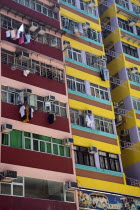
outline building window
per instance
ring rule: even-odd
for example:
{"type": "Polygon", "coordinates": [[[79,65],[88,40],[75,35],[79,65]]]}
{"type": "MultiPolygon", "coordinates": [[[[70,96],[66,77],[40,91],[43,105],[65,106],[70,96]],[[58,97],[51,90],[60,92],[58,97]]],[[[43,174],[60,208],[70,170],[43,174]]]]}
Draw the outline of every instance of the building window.
{"type": "Polygon", "coordinates": [[[95,128],[97,130],[98,130],[109,133],[114,134],[113,124],[113,120],[106,118],[95,115],[94,114],[95,128]]]}
{"type": "Polygon", "coordinates": [[[137,4],[132,3],[133,11],[139,15],[140,13],[140,6],[136,5],[137,4]]]}
{"type": "Polygon", "coordinates": [[[140,73],[139,72],[135,73],[131,73],[131,69],[127,69],[128,76],[129,80],[135,82],[140,83],[140,73]]]}
{"type": "Polygon", "coordinates": [[[74,28],[78,28],[79,30],[79,23],[70,19],[63,16],[61,18],[62,23],[62,27],[69,30],[73,32],[74,30],[74,28]]]}
{"type": "Polygon", "coordinates": [[[101,60],[101,58],[93,54],[89,53],[86,52],[86,61],[87,65],[91,66],[92,67],[97,68],[103,70],[101,69],[106,68],[106,63],[105,62],[101,60]]]}
{"type": "Polygon", "coordinates": [[[91,95],[98,98],[109,101],[109,96],[108,89],[102,86],[97,85],[92,83],[90,83],[91,95]]]}
{"type": "Polygon", "coordinates": [[[99,158],[100,164],[100,168],[109,170],[121,172],[120,166],[119,159],[118,155],[105,152],[101,151],[99,151],[99,158]]]}
{"type": "MultiPolygon", "coordinates": [[[[24,95],[23,91],[13,88],[5,86],[2,86],[2,101],[8,103],[12,104],[17,105],[21,104],[22,99],[26,105],[27,103],[28,105],[33,107],[37,110],[45,112],[49,111],[46,108],[46,97],[44,97],[32,94],[30,96],[26,97],[24,97],[24,95]],[[21,100],[21,93],[23,93],[22,96],[23,96],[21,100]]],[[[58,116],[65,117],[65,118],[67,117],[66,104],[62,102],[57,101],[53,101],[52,103],[51,101],[51,112],[56,114],[58,116]]]]}
{"type": "Polygon", "coordinates": [[[132,33],[133,33],[133,27],[129,26],[129,22],[120,18],[118,18],[118,21],[119,27],[123,29],[132,33]]]}
{"type": "Polygon", "coordinates": [[[134,109],[139,110],[140,110],[140,99],[138,98],[132,97],[132,98],[134,109]]]}
{"type": "Polygon", "coordinates": [[[89,153],[88,150],[88,148],[87,147],[75,146],[74,146],[75,162],[75,163],[84,165],[93,166],[94,168],[95,164],[94,159],[94,155],[89,153]]]}
{"type": "Polygon", "coordinates": [[[70,151],[70,147],[66,146],[63,145],[63,140],[50,137],[37,134],[30,133],[17,130],[13,130],[8,134],[2,134],[2,145],[7,146],[14,147],[16,148],[29,150],[46,153],[59,156],[65,157],[69,157],[71,156],[70,151]]]}
{"type": "Polygon", "coordinates": [[[70,109],[70,115],[71,123],[77,125],[81,126],[85,126],[84,113],[81,111],[73,109],[70,109]]]}
{"type": "MultiPolygon", "coordinates": [[[[87,2],[80,0],[80,6],[81,10],[85,11],[85,12],[93,15],[96,16],[96,7],[95,6],[91,7],[89,7],[89,2],[87,2]]],[[[90,0],[90,2],[91,2],[91,1],[90,0]]]]}
{"type": "Polygon", "coordinates": [[[42,3],[38,1],[34,0],[28,1],[30,0],[12,0],[18,3],[23,5],[24,6],[36,11],[52,18],[57,19],[58,19],[58,17],[57,13],[54,13],[51,8],[50,6],[49,8],[49,6],[42,3]]]}
{"type": "Polygon", "coordinates": [[[83,29],[84,36],[92,40],[94,40],[98,42],[101,42],[100,37],[100,32],[97,31],[90,28],[89,28],[86,30],[83,29]]]}
{"type": "Polygon", "coordinates": [[[134,57],[138,58],[138,54],[137,49],[136,47],[130,45],[123,42],[122,41],[123,52],[134,57]]]}
{"type": "Polygon", "coordinates": [[[15,65],[17,69],[24,70],[28,69],[29,71],[30,69],[30,73],[38,75],[42,77],[44,77],[55,80],[59,82],[64,82],[64,70],[58,68],[54,66],[49,65],[45,63],[40,62],[32,59],[26,60],[26,61],[21,58],[21,59],[16,58],[15,53],[8,51],[4,49],[2,49],[1,56],[1,62],[6,65],[11,66],[15,65]]]}
{"type": "Polygon", "coordinates": [[[139,37],[140,35],[140,27],[138,26],[136,26],[137,34],[139,37]]]}
{"type": "Polygon", "coordinates": [[[75,0],[62,0],[65,2],[74,6],[76,6],[76,4],[75,0]]]}
{"type": "Polygon", "coordinates": [[[81,62],[82,62],[81,51],[74,48],[71,48],[71,47],[67,49],[67,57],[76,61],[81,62]]]}
{"type": "Polygon", "coordinates": [[[59,201],[70,202],[75,202],[74,195],[75,195],[74,192],[66,192],[64,189],[64,183],[62,182],[53,181],[40,179],[33,178],[27,177],[16,177],[18,178],[14,181],[10,183],[1,182],[0,185],[0,194],[6,195],[17,196],[27,197],[31,198],[44,199],[59,201]]]}
{"type": "Polygon", "coordinates": [[[128,2],[129,1],[123,0],[115,0],[116,3],[123,7],[127,9],[129,9],[128,2]]]}
{"type": "Polygon", "coordinates": [[[78,78],[77,78],[67,75],[67,81],[68,87],[69,89],[83,93],[85,93],[85,85],[84,80],[82,80],[78,78]]]}

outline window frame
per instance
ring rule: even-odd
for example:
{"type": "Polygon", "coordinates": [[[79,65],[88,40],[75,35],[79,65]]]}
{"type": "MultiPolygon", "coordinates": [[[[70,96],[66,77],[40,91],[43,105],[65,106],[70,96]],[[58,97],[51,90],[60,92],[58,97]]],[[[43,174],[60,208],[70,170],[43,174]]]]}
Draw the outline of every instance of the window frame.
{"type": "Polygon", "coordinates": [[[101,98],[99,99],[110,101],[109,93],[108,88],[102,86],[92,83],[90,83],[90,85],[91,95],[97,98],[101,98]],[[103,93],[103,97],[102,95],[103,93]],[[93,93],[95,94],[92,94],[93,93]]]}

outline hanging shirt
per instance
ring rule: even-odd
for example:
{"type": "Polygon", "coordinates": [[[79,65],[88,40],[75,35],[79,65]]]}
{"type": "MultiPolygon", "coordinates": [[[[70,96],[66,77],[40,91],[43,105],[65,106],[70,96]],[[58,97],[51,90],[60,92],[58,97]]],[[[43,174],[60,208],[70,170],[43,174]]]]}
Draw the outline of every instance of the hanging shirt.
{"type": "Polygon", "coordinates": [[[93,121],[89,115],[86,115],[85,118],[85,120],[87,127],[92,128],[92,123],[93,121]]]}
{"type": "Polygon", "coordinates": [[[25,44],[29,44],[30,42],[31,36],[28,34],[26,34],[25,37],[26,39],[25,44]]]}
{"type": "Polygon", "coordinates": [[[15,30],[11,30],[11,37],[12,39],[16,37],[15,30]]]}
{"type": "Polygon", "coordinates": [[[9,29],[7,32],[6,30],[6,36],[8,39],[11,35],[11,33],[9,29]]]}
{"type": "Polygon", "coordinates": [[[19,44],[23,44],[24,42],[24,33],[22,32],[20,32],[19,44]]]}
{"type": "Polygon", "coordinates": [[[21,119],[25,114],[25,106],[24,105],[20,107],[19,113],[21,114],[21,119]]]}

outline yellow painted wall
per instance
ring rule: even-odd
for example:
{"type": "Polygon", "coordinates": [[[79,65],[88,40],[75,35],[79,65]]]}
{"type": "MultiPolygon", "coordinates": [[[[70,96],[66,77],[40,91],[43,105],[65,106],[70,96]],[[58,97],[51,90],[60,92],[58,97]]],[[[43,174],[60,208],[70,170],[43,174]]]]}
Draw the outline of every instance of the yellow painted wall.
{"type": "Polygon", "coordinates": [[[81,137],[74,135],[73,136],[74,140],[74,144],[80,146],[87,147],[94,146],[98,148],[98,150],[102,150],[103,151],[112,153],[117,154],[121,154],[120,147],[116,145],[106,143],[91,139],[81,137]]]}
{"type": "Polygon", "coordinates": [[[70,46],[79,50],[85,50],[83,51],[88,52],[99,56],[104,55],[106,54],[104,52],[102,47],[102,50],[99,50],[90,46],[90,44],[88,45],[82,43],[82,42],[74,40],[74,39],[69,38],[65,36],[63,36],[63,40],[68,41],[70,42],[70,46]]]}
{"type": "Polygon", "coordinates": [[[91,189],[95,189],[103,191],[113,192],[116,193],[127,194],[133,196],[140,196],[140,188],[127,185],[123,184],[121,184],[110,182],[94,179],[87,178],[78,176],[76,177],[78,182],[79,186],[85,187],[91,189]]]}
{"type": "Polygon", "coordinates": [[[133,97],[140,98],[140,91],[130,88],[130,93],[133,97]]]}
{"type": "Polygon", "coordinates": [[[61,15],[66,17],[72,20],[82,23],[89,22],[90,24],[90,28],[94,29],[98,31],[101,31],[101,27],[99,22],[99,24],[93,22],[89,20],[88,19],[88,15],[86,20],[85,18],[84,18],[76,14],[69,11],[65,9],[61,8],[60,7],[60,11],[61,15]]]}
{"type": "Polygon", "coordinates": [[[111,111],[101,108],[87,104],[79,101],[74,101],[76,100],[69,99],[69,104],[70,108],[74,109],[83,110],[92,110],[93,114],[94,114],[104,117],[111,119],[115,119],[114,113],[115,112],[111,111]]]}
{"type": "Polygon", "coordinates": [[[133,146],[129,146],[131,147],[122,150],[122,159],[124,168],[126,168],[138,162],[140,162],[140,142],[136,142],[138,143],[135,143],[135,147],[133,146]]]}
{"type": "Polygon", "coordinates": [[[91,75],[89,74],[76,69],[72,68],[68,66],[66,66],[66,74],[71,76],[76,77],[83,80],[87,80],[92,83],[108,88],[110,87],[109,81],[102,81],[100,77],[95,77],[97,76],[91,75]]]}
{"type": "Polygon", "coordinates": [[[108,64],[107,67],[109,70],[110,76],[113,76],[115,74],[121,69],[125,66],[125,58],[123,53],[119,55],[118,58],[115,59],[108,64]]]}

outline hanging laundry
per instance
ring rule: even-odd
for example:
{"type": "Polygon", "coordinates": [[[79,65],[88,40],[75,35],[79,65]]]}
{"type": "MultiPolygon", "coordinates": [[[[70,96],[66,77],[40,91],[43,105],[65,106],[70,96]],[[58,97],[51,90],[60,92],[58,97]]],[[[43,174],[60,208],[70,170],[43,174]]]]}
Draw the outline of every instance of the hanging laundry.
{"type": "Polygon", "coordinates": [[[56,121],[56,117],[55,114],[49,114],[48,116],[48,120],[49,124],[51,124],[55,122],[56,121]]]}
{"type": "Polygon", "coordinates": [[[6,37],[9,38],[11,37],[11,31],[9,30],[7,31],[6,32],[6,37]]]}
{"type": "Polygon", "coordinates": [[[92,128],[92,127],[93,119],[92,121],[91,116],[87,115],[85,117],[86,126],[90,128],[92,128]]]}
{"type": "Polygon", "coordinates": [[[12,39],[16,37],[16,35],[15,30],[11,30],[11,37],[12,39]]]}
{"type": "Polygon", "coordinates": [[[32,108],[28,106],[24,107],[26,106],[24,105],[20,107],[19,113],[21,114],[21,118],[22,122],[27,122],[33,118],[33,112],[34,112],[33,108],[32,108]]]}
{"type": "Polygon", "coordinates": [[[26,39],[25,44],[29,44],[30,42],[31,36],[28,34],[26,34],[25,37],[26,39]]]}
{"type": "MultiPolygon", "coordinates": [[[[23,118],[26,114],[25,111],[25,106],[24,105],[20,107],[19,113],[21,114],[21,118],[23,118]]],[[[24,119],[22,119],[22,120],[23,120],[24,119]]]]}
{"type": "Polygon", "coordinates": [[[24,42],[24,32],[20,32],[19,44],[23,44],[24,42]]]}

